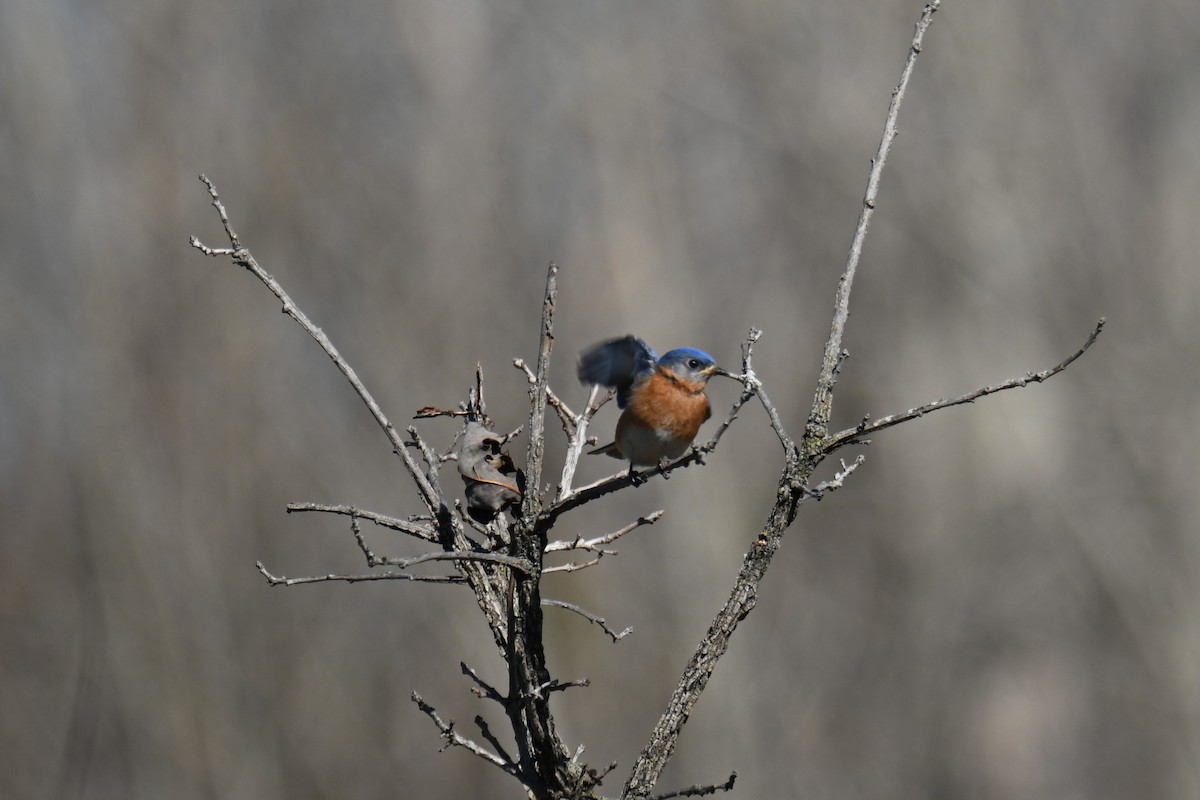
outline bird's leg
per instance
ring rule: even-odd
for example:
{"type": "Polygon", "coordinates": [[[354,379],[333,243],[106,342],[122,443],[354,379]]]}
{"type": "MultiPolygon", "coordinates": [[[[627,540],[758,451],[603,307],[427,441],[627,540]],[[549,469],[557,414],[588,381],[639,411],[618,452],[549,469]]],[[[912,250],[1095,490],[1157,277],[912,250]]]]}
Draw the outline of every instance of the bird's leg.
{"type": "Polygon", "coordinates": [[[631,480],[631,484],[634,486],[639,486],[646,482],[647,478],[642,474],[636,471],[633,461],[631,459],[629,467],[628,475],[631,480]]]}
{"type": "Polygon", "coordinates": [[[665,456],[659,459],[659,461],[657,466],[664,480],[669,480],[671,476],[670,472],[666,471],[666,468],[673,460],[665,456]]]}

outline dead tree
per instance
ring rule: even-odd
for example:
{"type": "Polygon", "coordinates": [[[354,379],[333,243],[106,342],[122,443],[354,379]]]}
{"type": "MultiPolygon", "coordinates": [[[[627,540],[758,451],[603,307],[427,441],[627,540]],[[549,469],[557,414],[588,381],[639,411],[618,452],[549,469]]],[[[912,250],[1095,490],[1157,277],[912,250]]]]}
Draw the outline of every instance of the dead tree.
{"type": "Polygon", "coordinates": [[[887,428],[998,392],[1041,382],[1061,372],[1090,347],[1104,326],[1101,318],[1082,346],[1057,365],[878,419],[863,418],[855,427],[840,431],[829,430],[837,376],[846,355],[842,347],[851,290],[868,227],[874,214],[881,173],[895,135],[897,115],[925,35],[941,2],[934,0],[923,10],[885,120],[882,139],[872,163],[858,223],[836,293],[832,323],[806,424],[798,440],[787,430],[753,366],[753,349],[761,334],[752,329],[742,344],[741,392],[712,437],[673,462],[637,473],[623,472],[577,488],[572,481],[585,444],[589,422],[606,399],[594,391],[582,411],[571,410],[546,380],[553,347],[558,268],[550,264],[542,307],[538,357],[532,367],[518,358],[513,363],[527,376],[530,402],[523,473],[503,448],[514,434],[499,435],[487,416],[482,373],[477,367],[473,391],[457,410],[423,408],[415,417],[462,416],[463,428],[450,451],[435,450],[412,425],[401,434],[327,336],[316,327],[240,241],[212,182],[202,175],[230,246],[210,248],[193,237],[190,244],[209,256],[226,257],[258,278],[282,302],[283,310],[321,346],[366,405],[413,482],[425,511],[405,520],[350,506],[303,503],[288,505],[288,512],[317,512],[347,516],[369,572],[291,578],[273,575],[260,561],[257,568],[272,586],[329,581],[403,580],[461,584],[472,591],[508,670],[507,687],[490,686],[466,663],[460,665],[478,698],[497,703],[509,722],[515,753],[504,746],[481,715],[474,719],[481,742],[467,736],[415,692],[411,700],[434,723],[446,745],[462,747],[517,779],[530,798],[602,798],[601,784],[617,764],[596,768],[583,763],[558,734],[550,705],[551,695],[587,682],[557,680],[548,668],[543,636],[543,606],[562,607],[584,616],[616,641],[630,631],[615,631],[603,618],[579,606],[541,597],[541,577],[549,571],[582,569],[598,562],[619,538],[656,521],[662,511],[631,521],[623,528],[592,539],[554,540],[552,534],[559,517],[596,499],[707,459],[748,402],[758,400],[780,444],[783,462],[775,498],[759,534],[745,556],[727,599],[684,669],[660,719],[626,778],[620,797],[628,799],[705,795],[733,789],[736,772],[723,783],[652,794],[688,718],[738,625],[756,606],[759,586],[801,505],[839,488],[864,460],[842,461],[831,479],[812,484],[813,472],[830,456],[887,428]],[[410,559],[373,553],[359,528],[363,521],[415,537],[430,546],[430,552],[410,559]],[[554,492],[544,493],[544,431],[552,409],[569,438],[564,466],[554,492]],[[442,484],[444,466],[455,460],[466,487],[467,505],[442,484]],[[580,560],[546,569],[546,552],[578,552],[580,560]],[[452,571],[435,575],[410,572],[411,566],[443,561],[452,571]]]}

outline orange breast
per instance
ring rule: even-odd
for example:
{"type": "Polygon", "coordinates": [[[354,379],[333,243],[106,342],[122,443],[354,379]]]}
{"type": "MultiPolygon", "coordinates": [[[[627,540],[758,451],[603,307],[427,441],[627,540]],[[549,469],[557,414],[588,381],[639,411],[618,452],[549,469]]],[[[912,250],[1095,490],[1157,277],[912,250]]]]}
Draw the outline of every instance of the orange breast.
{"type": "Polygon", "coordinates": [[[703,423],[711,414],[709,402],[704,392],[704,382],[678,381],[666,376],[659,370],[639,390],[633,393],[627,412],[642,425],[653,430],[690,443],[695,437],[703,423]]]}

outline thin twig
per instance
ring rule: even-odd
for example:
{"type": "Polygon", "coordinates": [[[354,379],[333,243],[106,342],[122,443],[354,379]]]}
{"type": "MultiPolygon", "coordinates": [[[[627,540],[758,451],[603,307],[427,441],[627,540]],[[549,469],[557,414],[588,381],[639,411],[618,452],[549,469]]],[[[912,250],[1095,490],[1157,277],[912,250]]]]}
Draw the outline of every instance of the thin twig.
{"type": "Polygon", "coordinates": [[[430,485],[440,498],[442,494],[438,474],[443,461],[441,457],[419,434],[415,426],[406,426],[406,432],[410,438],[410,442],[405,442],[417,448],[421,452],[427,466],[426,477],[430,485]]]}
{"type": "MultiPolygon", "coordinates": [[[[570,408],[548,385],[546,388],[547,402],[557,412],[565,433],[569,436],[573,436],[578,417],[570,408]]],[[[525,360],[519,357],[512,360],[513,366],[523,372],[529,385],[536,386],[538,381],[537,375],[529,367],[525,360]]]]}
{"type": "Polygon", "coordinates": [[[420,575],[402,572],[389,572],[358,574],[332,574],[291,578],[284,576],[277,576],[269,572],[260,560],[256,564],[257,569],[268,581],[271,586],[289,586],[325,582],[344,582],[351,583],[387,580],[404,580],[416,582],[451,584],[464,584],[465,578],[455,575],[444,576],[438,575],[420,575]]]}
{"type": "Polygon", "coordinates": [[[784,448],[789,449],[793,440],[784,427],[779,412],[766,394],[763,384],[757,377],[752,367],[753,345],[764,335],[761,330],[752,328],[748,334],[742,346],[743,356],[743,376],[734,376],[748,381],[747,389],[752,389],[767,413],[770,424],[784,448]]]}
{"type": "Polygon", "coordinates": [[[437,543],[438,536],[429,528],[409,521],[359,508],[351,505],[335,504],[326,504],[311,502],[295,502],[287,504],[286,509],[287,513],[308,512],[319,512],[337,514],[368,520],[382,527],[406,533],[429,542],[437,543]]]}
{"type": "Polygon", "coordinates": [[[762,337],[763,332],[756,328],[751,328],[742,344],[742,372],[737,374],[726,371],[725,375],[742,383],[743,388],[728,417],[717,429],[712,439],[701,448],[705,453],[714,450],[719,440],[736,418],[742,406],[753,397],[757,397],[767,413],[770,424],[785,451],[790,450],[793,446],[792,439],[784,427],[778,410],[766,394],[762,381],[757,377],[752,364],[754,344],[762,337]]]}
{"type": "Polygon", "coordinates": [[[463,736],[455,731],[453,721],[448,723],[443,720],[434,708],[424,701],[418,693],[412,692],[411,698],[418,708],[430,718],[438,728],[445,743],[443,750],[451,746],[463,747],[486,761],[498,767],[527,785],[525,780],[516,764],[488,750],[472,740],[463,736]]]}
{"type": "Polygon", "coordinates": [[[461,438],[466,427],[464,426],[457,429],[452,437],[450,442],[446,448],[439,456],[440,461],[444,463],[458,460],[458,454],[461,438]]]}
{"type": "Polygon", "coordinates": [[[493,563],[503,565],[526,574],[532,574],[533,566],[526,560],[516,557],[499,553],[458,550],[452,551],[436,551],[409,558],[395,557],[377,557],[375,562],[382,566],[389,566],[405,569],[424,563],[441,561],[493,563]]]}
{"type": "Polygon", "coordinates": [[[568,432],[568,444],[556,497],[557,501],[571,494],[574,475],[587,441],[587,427],[594,415],[608,398],[607,392],[598,403],[597,399],[600,395],[600,387],[593,384],[583,412],[571,418],[572,423],[568,432]]]}
{"type": "Polygon", "coordinates": [[[585,688],[590,686],[590,679],[586,678],[582,678],[570,681],[561,681],[557,679],[552,679],[532,688],[530,693],[530,697],[543,697],[548,694],[557,691],[564,691],[570,688],[581,687],[585,688]]]}
{"type": "Polygon", "coordinates": [[[359,524],[359,518],[351,516],[351,527],[353,534],[360,549],[363,553],[369,568],[373,568],[380,565],[373,551],[368,544],[359,524]]]}
{"type": "Polygon", "coordinates": [[[614,770],[618,765],[617,761],[610,762],[604,769],[590,771],[590,776],[593,780],[595,785],[600,785],[602,779],[614,770]]]}
{"type": "Polygon", "coordinates": [[[898,414],[887,416],[871,422],[866,418],[856,427],[842,431],[830,437],[821,449],[822,453],[827,455],[846,445],[862,441],[864,437],[876,432],[945,408],[971,403],[982,397],[1015,388],[1021,388],[1033,383],[1040,383],[1061,372],[1088,350],[1097,339],[1106,323],[1106,318],[1100,318],[1083,346],[1058,364],[1038,372],[1030,372],[994,385],[985,386],[952,399],[940,399],[898,414]]]}
{"type": "Polygon", "coordinates": [[[464,675],[470,678],[478,687],[477,695],[483,698],[490,699],[498,703],[504,707],[507,703],[507,699],[496,689],[481,678],[474,669],[470,667],[464,662],[460,662],[460,667],[464,675]]]}
{"type": "Polygon", "coordinates": [[[812,487],[804,487],[805,494],[820,502],[826,493],[835,491],[843,487],[846,478],[865,462],[865,456],[860,454],[849,466],[841,460],[841,468],[832,479],[824,481],[812,487]]]}
{"type": "Polygon", "coordinates": [[[670,800],[670,798],[699,796],[714,794],[721,791],[726,792],[732,791],[737,775],[735,770],[724,784],[708,785],[698,785],[679,790],[653,796],[648,800],[670,800]]]}
{"type": "Polygon", "coordinates": [[[634,521],[619,529],[603,535],[589,539],[584,539],[581,535],[570,541],[562,540],[548,543],[544,552],[553,552],[579,550],[597,551],[611,556],[616,552],[602,548],[638,528],[656,523],[665,513],[664,509],[659,509],[634,521]]]}
{"type": "Polygon", "coordinates": [[[605,555],[617,555],[616,551],[600,551],[596,556],[586,561],[574,561],[544,568],[542,572],[543,575],[559,572],[571,573],[594,566],[598,565],[605,555]]]}
{"type": "Polygon", "coordinates": [[[629,626],[619,632],[610,627],[605,619],[575,604],[564,601],[552,599],[542,599],[542,605],[547,606],[561,608],[571,611],[581,616],[590,622],[598,626],[615,642],[627,636],[633,632],[633,627],[629,626]]]}
{"type": "Polygon", "coordinates": [[[492,733],[485,719],[480,715],[476,715],[474,721],[484,739],[493,747],[503,760],[511,764],[515,763],[511,756],[499,741],[492,733]]]}

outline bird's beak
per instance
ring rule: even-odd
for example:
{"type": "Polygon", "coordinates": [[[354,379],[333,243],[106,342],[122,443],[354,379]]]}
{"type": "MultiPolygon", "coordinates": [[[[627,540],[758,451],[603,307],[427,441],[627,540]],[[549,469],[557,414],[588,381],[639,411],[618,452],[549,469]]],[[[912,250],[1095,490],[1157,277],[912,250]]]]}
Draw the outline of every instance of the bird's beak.
{"type": "Polygon", "coordinates": [[[708,376],[717,375],[721,375],[729,377],[736,377],[726,370],[716,365],[713,365],[702,370],[702,374],[708,376]]]}

